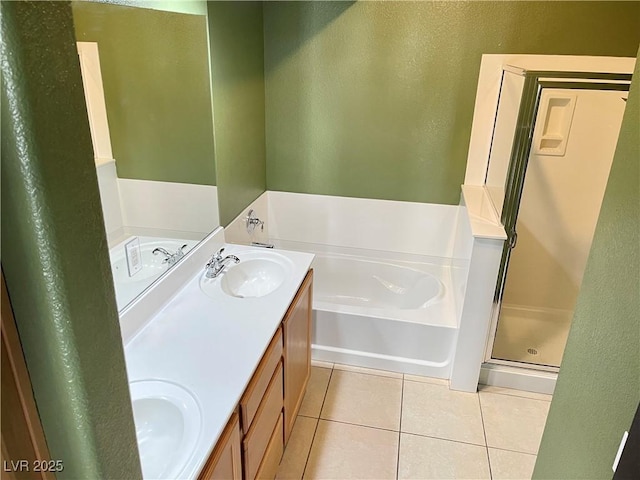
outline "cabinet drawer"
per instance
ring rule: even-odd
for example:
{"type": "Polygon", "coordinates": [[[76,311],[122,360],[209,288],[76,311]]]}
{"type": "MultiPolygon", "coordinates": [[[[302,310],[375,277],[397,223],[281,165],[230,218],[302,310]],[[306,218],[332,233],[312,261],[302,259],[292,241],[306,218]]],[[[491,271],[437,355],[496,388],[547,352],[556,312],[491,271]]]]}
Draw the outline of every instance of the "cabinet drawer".
{"type": "Polygon", "coordinates": [[[266,449],[262,463],[259,468],[256,479],[261,480],[273,480],[276,475],[278,467],[284,451],[283,432],[283,422],[284,416],[282,413],[279,418],[270,440],[266,449]]]}
{"type": "Polygon", "coordinates": [[[254,480],[272,435],[274,428],[280,417],[283,406],[283,386],[282,363],[279,362],[274,375],[268,387],[263,400],[260,405],[250,429],[243,441],[244,463],[245,480],[254,480]]]}
{"type": "Polygon", "coordinates": [[[261,401],[273,376],[273,374],[282,356],[282,335],[280,327],[274,336],[248,386],[244,393],[240,402],[241,422],[243,433],[247,434],[250,428],[261,401]]]}

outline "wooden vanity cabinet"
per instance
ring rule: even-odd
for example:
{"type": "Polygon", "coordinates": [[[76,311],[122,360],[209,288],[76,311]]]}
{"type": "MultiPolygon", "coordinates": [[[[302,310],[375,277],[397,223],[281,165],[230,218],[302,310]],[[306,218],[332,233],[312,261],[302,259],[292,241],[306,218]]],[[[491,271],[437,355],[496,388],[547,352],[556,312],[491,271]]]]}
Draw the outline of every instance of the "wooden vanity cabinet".
{"type": "Polygon", "coordinates": [[[310,374],[311,344],[312,289],[313,279],[313,270],[309,270],[282,322],[284,347],[283,357],[284,361],[284,441],[286,446],[288,440],[305,393],[310,374]]]}
{"type": "Polygon", "coordinates": [[[200,475],[198,480],[216,480],[221,479],[238,480],[273,479],[275,475],[304,395],[310,374],[312,291],[313,271],[310,269],[282,321],[281,327],[277,330],[241,398],[237,411],[233,415],[200,475]]]}
{"type": "Polygon", "coordinates": [[[199,475],[198,480],[242,480],[242,470],[239,417],[238,413],[234,413],[226,427],[212,454],[199,475]]]}

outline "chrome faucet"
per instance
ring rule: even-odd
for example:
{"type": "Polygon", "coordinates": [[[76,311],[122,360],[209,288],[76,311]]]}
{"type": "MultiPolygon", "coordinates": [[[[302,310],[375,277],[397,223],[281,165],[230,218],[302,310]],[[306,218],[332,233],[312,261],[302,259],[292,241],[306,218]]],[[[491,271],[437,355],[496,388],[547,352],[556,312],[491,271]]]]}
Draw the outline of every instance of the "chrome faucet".
{"type": "Polygon", "coordinates": [[[175,253],[171,253],[164,248],[160,247],[155,248],[152,252],[154,255],[158,255],[159,253],[163,254],[165,258],[163,259],[162,263],[167,263],[169,267],[173,265],[180,259],[185,255],[184,250],[187,246],[187,243],[178,248],[175,253]]]}
{"type": "Polygon", "coordinates": [[[222,253],[224,252],[224,248],[222,248],[214,254],[205,267],[205,274],[206,278],[215,278],[219,276],[230,261],[232,261],[237,264],[241,261],[237,256],[233,255],[228,255],[223,258],[222,253]]]}
{"type": "Polygon", "coordinates": [[[252,234],[256,227],[259,226],[262,232],[264,229],[264,221],[261,221],[255,214],[252,208],[248,213],[248,214],[245,220],[246,227],[247,233],[252,234]]]}

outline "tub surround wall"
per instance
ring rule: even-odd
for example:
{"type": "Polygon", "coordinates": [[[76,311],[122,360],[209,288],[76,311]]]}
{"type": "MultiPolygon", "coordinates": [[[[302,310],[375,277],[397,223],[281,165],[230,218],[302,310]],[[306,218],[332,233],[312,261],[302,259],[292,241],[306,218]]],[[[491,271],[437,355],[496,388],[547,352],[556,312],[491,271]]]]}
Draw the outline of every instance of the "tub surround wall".
{"type": "Polygon", "coordinates": [[[269,192],[263,192],[256,200],[252,202],[243,210],[237,216],[233,221],[226,226],[224,230],[225,240],[230,243],[248,245],[252,242],[269,243],[269,231],[271,223],[269,216],[269,192]],[[247,233],[246,220],[250,210],[253,210],[253,214],[262,221],[264,221],[263,228],[256,227],[251,233],[247,233]]]}
{"type": "Polygon", "coordinates": [[[190,238],[200,240],[219,225],[217,191],[217,186],[125,179],[117,178],[115,162],[111,161],[96,166],[102,208],[107,236],[110,245],[117,243],[128,235],[144,234],[153,236],[155,230],[160,237],[164,235],[190,238]]]}
{"type": "Polygon", "coordinates": [[[348,248],[358,248],[367,250],[436,257],[447,259],[455,258],[463,263],[470,258],[470,240],[458,239],[459,217],[460,206],[453,206],[354,198],[267,191],[243,210],[225,229],[225,239],[233,243],[248,244],[252,241],[266,242],[272,240],[314,245],[325,245],[348,248]],[[255,230],[253,236],[247,234],[245,224],[246,217],[251,208],[260,219],[265,221],[264,231],[255,230]]]}
{"type": "Polygon", "coordinates": [[[405,202],[269,191],[269,234],[271,238],[304,243],[319,244],[449,258],[453,256],[458,206],[405,202]]]}
{"type": "Polygon", "coordinates": [[[457,319],[461,319],[464,300],[466,294],[469,269],[469,264],[473,250],[473,237],[469,218],[469,214],[461,196],[460,208],[457,217],[456,232],[453,249],[452,270],[451,268],[452,282],[456,287],[453,292],[457,319]]]}
{"type": "Polygon", "coordinates": [[[174,230],[178,232],[190,232],[202,238],[219,226],[217,192],[217,186],[125,179],[119,179],[118,185],[121,199],[123,224],[131,228],[145,228],[163,230],[174,230]]]}

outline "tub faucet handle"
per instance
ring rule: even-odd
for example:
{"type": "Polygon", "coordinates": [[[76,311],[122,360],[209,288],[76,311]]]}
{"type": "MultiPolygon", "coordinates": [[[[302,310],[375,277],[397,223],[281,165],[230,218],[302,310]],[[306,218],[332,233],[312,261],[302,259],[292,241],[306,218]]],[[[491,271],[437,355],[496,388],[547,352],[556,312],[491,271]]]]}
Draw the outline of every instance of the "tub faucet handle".
{"type": "Polygon", "coordinates": [[[264,231],[264,221],[261,221],[255,214],[253,209],[249,210],[249,211],[245,221],[246,225],[247,233],[251,234],[255,229],[256,226],[260,226],[261,231],[264,231]]]}

